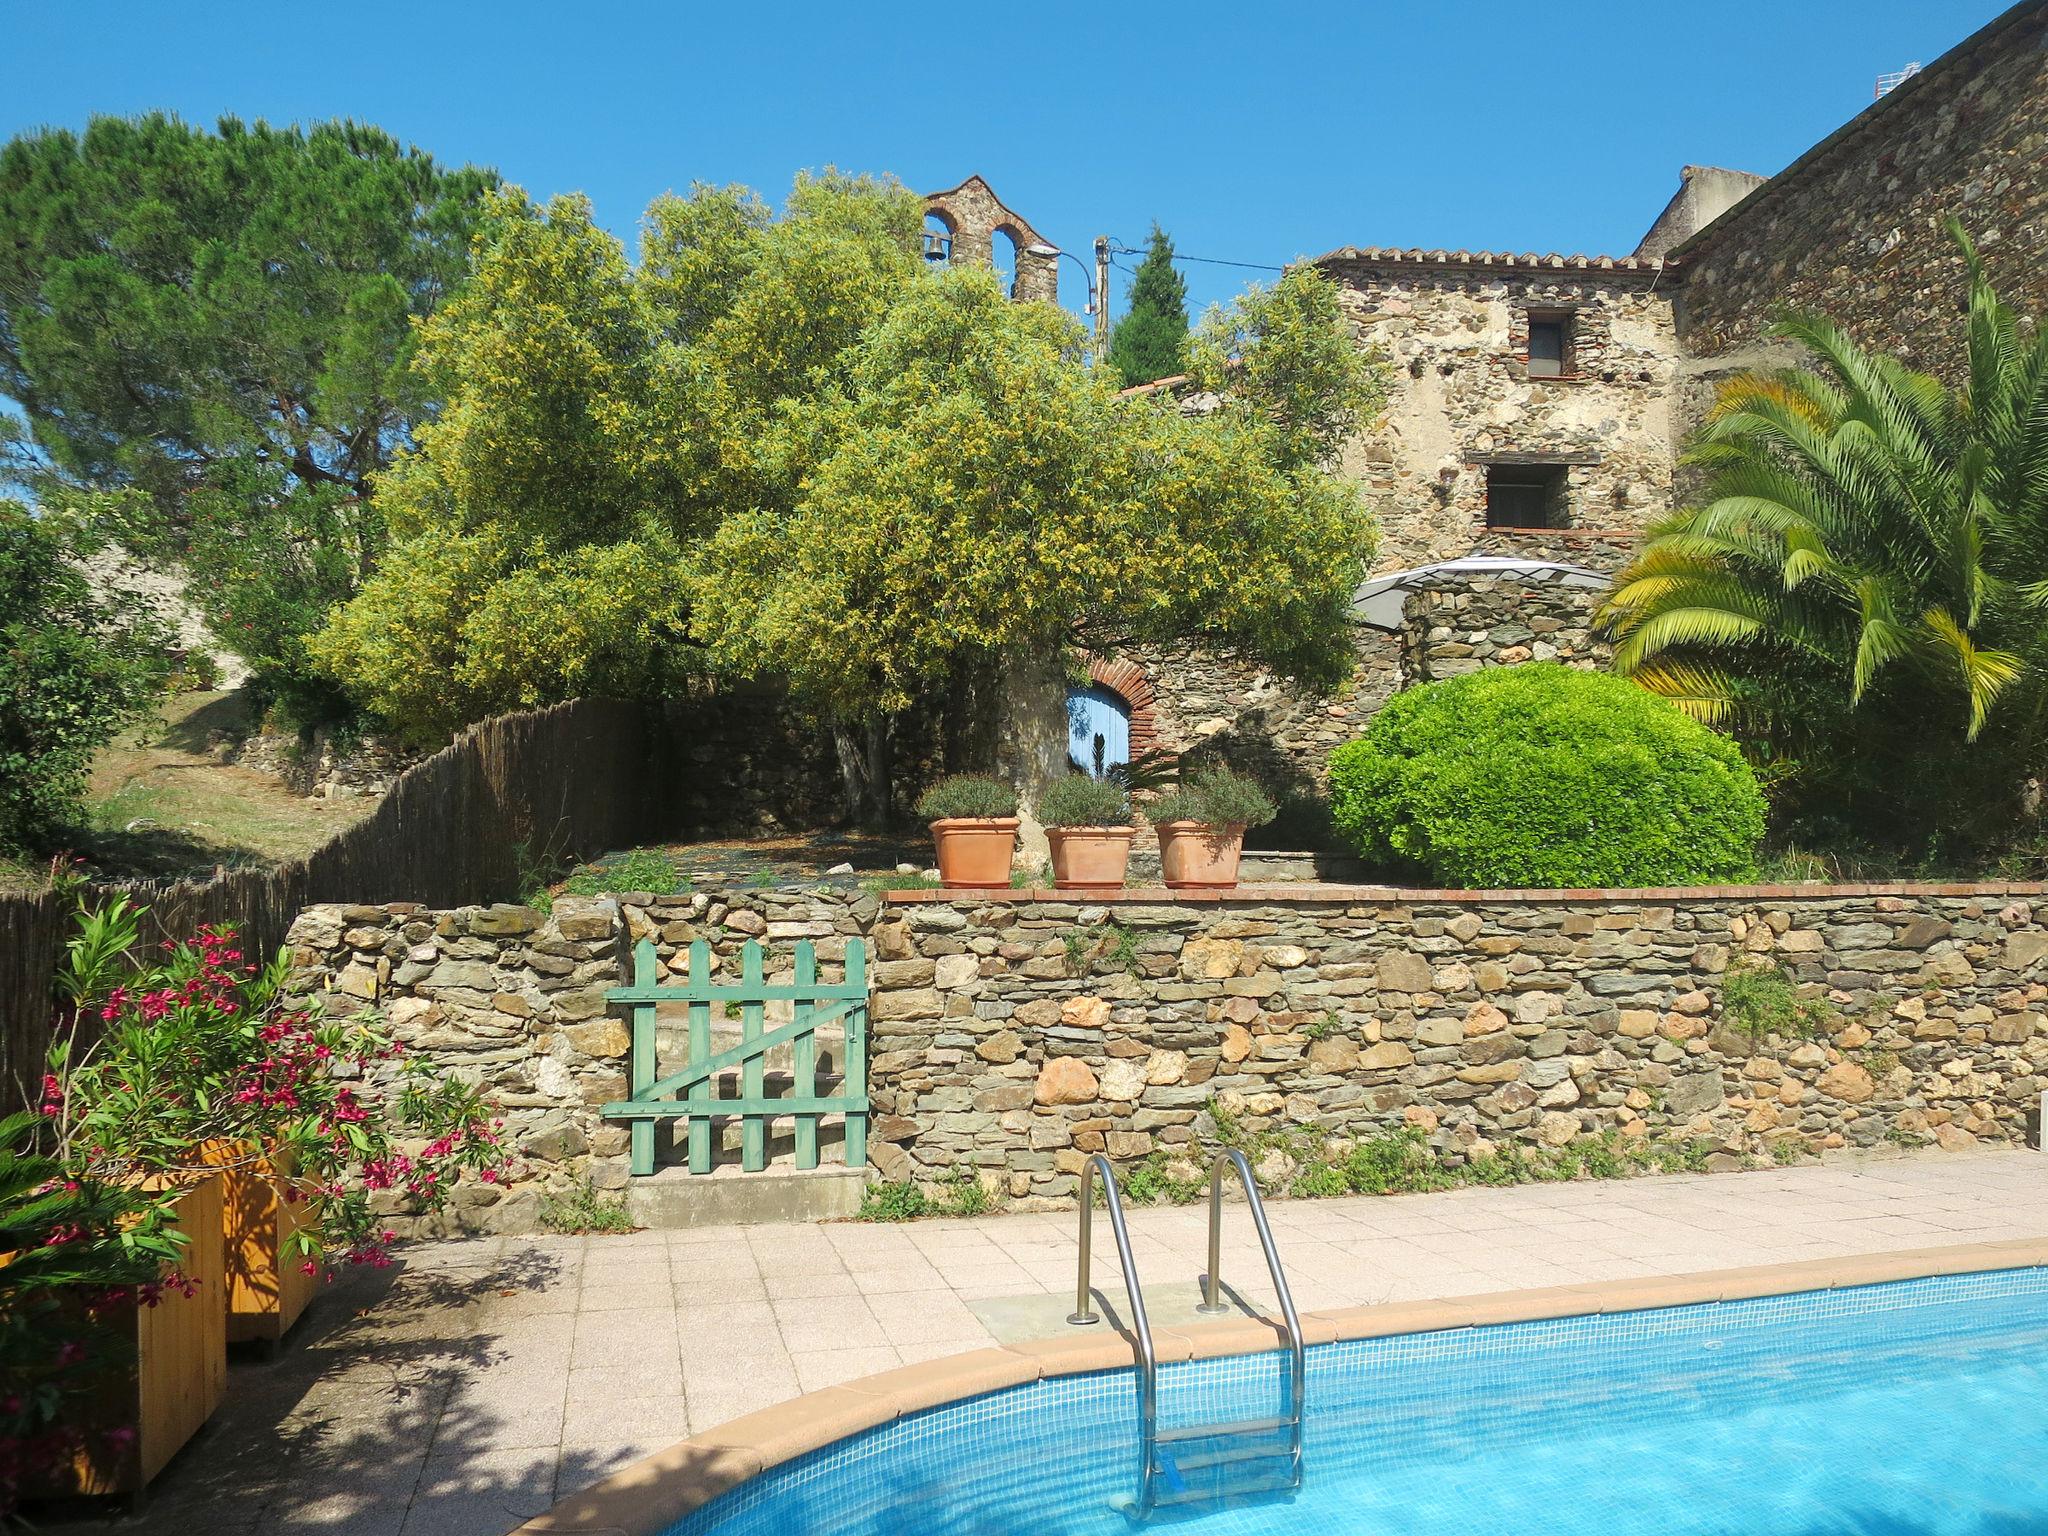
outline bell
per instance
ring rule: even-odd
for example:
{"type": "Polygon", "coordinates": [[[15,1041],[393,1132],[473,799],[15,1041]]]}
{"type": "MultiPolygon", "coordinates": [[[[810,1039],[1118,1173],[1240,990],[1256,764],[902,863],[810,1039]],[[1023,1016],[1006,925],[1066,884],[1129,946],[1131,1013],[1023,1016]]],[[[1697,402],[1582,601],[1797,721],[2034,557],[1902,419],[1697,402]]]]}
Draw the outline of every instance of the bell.
{"type": "Polygon", "coordinates": [[[924,235],[924,259],[931,264],[944,263],[950,260],[952,238],[950,234],[928,230],[924,235]]]}

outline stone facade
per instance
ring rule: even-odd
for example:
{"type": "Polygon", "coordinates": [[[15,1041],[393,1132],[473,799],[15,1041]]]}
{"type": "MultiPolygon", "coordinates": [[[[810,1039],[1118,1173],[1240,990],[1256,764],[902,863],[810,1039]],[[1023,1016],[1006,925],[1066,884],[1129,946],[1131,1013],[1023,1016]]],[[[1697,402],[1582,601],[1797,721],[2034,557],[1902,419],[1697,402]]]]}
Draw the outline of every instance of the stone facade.
{"type": "MultiPolygon", "coordinates": [[[[955,902],[938,892],[877,896],[822,886],[558,900],[550,913],[506,905],[434,913],[409,905],[310,907],[291,929],[292,988],[345,1013],[375,1007],[406,1046],[480,1083],[516,1154],[504,1185],[462,1184],[446,1217],[394,1225],[416,1231],[532,1229],[544,1195],[626,1184],[626,1130],[597,1111],[625,1093],[628,1032],[602,995],[623,980],[629,941],[650,938],[666,970],[700,936],[734,979],[746,939],[767,946],[770,980],[787,977],[796,940],[814,943],[824,980],[839,978],[850,937],[871,942],[871,1160],[882,1177],[939,1179],[967,1167],[1009,1203],[1038,1208],[1069,1200],[1085,1153],[1192,1160],[1214,1134],[1212,1103],[1252,1132],[1283,1129],[1333,1148],[1382,1129],[1416,1127],[1453,1162],[1511,1143],[1553,1147],[1592,1135],[1709,1141],[1715,1168],[1847,1146],[2022,1140],[2048,1076],[2048,935],[2042,887],[1806,888],[1527,896],[1333,887],[1251,889],[1191,904],[1159,891],[1082,904],[1021,892],[1014,900],[955,902]],[[1807,1035],[1753,1038],[1727,1012],[1729,966],[1775,965],[1822,1013],[1807,1035]]],[[[659,1069],[682,1062],[681,1019],[662,1021],[659,1069]]],[[[830,1074],[844,1058],[826,1037],[819,1063],[830,1074]]]]}
{"type": "Polygon", "coordinates": [[[1341,467],[1362,481],[1382,526],[1377,568],[1403,570],[1468,553],[1489,539],[1488,474],[1512,468],[1540,470],[1558,481],[1539,527],[1632,531],[1668,507],[1674,454],[1671,407],[1678,357],[1669,293],[1659,288],[1660,263],[1648,261],[1345,249],[1321,257],[1317,264],[1336,281],[1361,345],[1386,360],[1388,399],[1380,419],[1346,446],[1341,467]],[[1530,372],[1529,329],[1531,316],[1563,321],[1569,333],[1560,377],[1530,372]]]}
{"type": "Polygon", "coordinates": [[[1949,217],[1962,219],[2004,297],[2026,313],[2048,317],[2048,5],[2032,0],[2012,9],[1893,90],[1670,254],[1679,270],[1678,332],[1690,353],[1709,358],[1741,353],[1785,309],[1820,309],[1842,322],[1865,344],[1897,351],[1916,366],[1956,375],[1965,270],[1943,227],[1949,217]]]}

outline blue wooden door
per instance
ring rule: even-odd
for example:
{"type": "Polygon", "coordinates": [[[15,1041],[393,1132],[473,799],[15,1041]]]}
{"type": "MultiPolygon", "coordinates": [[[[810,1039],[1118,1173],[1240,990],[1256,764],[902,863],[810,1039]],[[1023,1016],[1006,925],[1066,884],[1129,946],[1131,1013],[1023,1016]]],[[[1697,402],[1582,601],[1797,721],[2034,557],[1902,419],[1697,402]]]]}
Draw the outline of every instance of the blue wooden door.
{"type": "Polygon", "coordinates": [[[1109,769],[1130,761],[1128,706],[1120,696],[1106,687],[1096,685],[1083,689],[1069,689],[1067,700],[1070,760],[1082,771],[1101,778],[1109,769]]]}

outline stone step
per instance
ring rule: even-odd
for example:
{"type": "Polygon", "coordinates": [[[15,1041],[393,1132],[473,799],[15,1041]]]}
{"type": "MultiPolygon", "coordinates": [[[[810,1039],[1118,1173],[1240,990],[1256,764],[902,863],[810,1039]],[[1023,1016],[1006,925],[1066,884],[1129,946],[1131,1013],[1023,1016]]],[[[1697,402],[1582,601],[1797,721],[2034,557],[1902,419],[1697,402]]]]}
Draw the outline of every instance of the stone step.
{"type": "Polygon", "coordinates": [[[857,1213],[869,1170],[844,1167],[836,1143],[816,1170],[803,1171],[783,1161],[758,1172],[744,1172],[735,1161],[722,1163],[707,1175],[691,1175],[686,1166],[661,1166],[653,1175],[629,1179],[625,1193],[627,1211],[638,1225],[662,1231],[704,1226],[824,1221],[850,1217],[857,1213]]]}

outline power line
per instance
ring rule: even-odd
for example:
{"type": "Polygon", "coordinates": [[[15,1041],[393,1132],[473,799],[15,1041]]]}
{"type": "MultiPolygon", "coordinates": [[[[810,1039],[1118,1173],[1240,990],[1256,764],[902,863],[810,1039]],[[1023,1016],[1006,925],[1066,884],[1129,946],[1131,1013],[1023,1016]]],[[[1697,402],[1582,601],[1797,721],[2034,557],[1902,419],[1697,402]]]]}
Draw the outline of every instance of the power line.
{"type": "MultiPolygon", "coordinates": [[[[1268,271],[1285,271],[1286,267],[1276,264],[1258,263],[1185,255],[1175,251],[1171,259],[1175,262],[1189,262],[1268,271]]],[[[1146,249],[1132,247],[1114,242],[1110,248],[1113,253],[1123,255],[1147,255],[1146,249]]],[[[1131,270],[1124,268],[1119,263],[1119,270],[1131,270]]]]}

